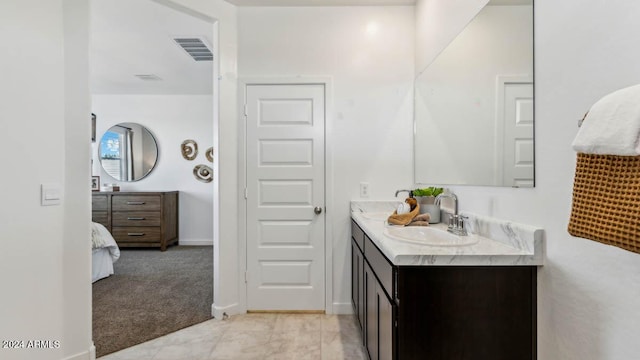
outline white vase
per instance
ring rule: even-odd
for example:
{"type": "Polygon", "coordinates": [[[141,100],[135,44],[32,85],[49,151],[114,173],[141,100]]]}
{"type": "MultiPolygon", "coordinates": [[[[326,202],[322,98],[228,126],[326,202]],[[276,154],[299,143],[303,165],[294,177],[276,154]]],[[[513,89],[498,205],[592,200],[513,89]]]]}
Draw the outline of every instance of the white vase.
{"type": "Polygon", "coordinates": [[[435,223],[439,223],[440,221],[440,207],[439,205],[431,204],[424,204],[426,205],[421,205],[420,212],[422,213],[428,213],[430,214],[430,218],[429,223],[433,224],[435,223]],[[424,208],[424,212],[423,211],[424,208]]]}
{"type": "Polygon", "coordinates": [[[418,213],[422,214],[427,213],[426,206],[427,205],[434,204],[435,202],[435,197],[431,196],[415,196],[415,198],[420,206],[420,212],[418,213]]]}

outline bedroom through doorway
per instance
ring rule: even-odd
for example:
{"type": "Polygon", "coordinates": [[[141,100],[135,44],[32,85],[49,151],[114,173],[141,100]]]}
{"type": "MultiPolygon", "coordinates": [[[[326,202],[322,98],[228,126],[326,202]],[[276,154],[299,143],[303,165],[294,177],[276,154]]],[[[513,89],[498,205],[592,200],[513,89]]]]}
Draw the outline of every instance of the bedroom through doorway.
{"type": "Polygon", "coordinates": [[[93,280],[93,339],[98,358],[212,318],[213,291],[214,141],[214,27],[212,22],[167,6],[169,0],[90,0],[90,89],[93,120],[92,164],[93,280]]]}

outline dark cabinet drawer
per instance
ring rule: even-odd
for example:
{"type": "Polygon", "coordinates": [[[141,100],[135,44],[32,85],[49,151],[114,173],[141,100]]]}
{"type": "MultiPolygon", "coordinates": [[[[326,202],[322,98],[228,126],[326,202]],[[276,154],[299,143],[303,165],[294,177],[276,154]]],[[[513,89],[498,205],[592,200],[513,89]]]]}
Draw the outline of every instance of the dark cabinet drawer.
{"type": "Polygon", "coordinates": [[[161,224],[160,213],[157,211],[131,211],[127,212],[113,212],[113,218],[112,222],[114,227],[119,226],[160,226],[161,224]]]}
{"type": "Polygon", "coordinates": [[[159,242],[161,238],[161,233],[159,227],[113,227],[112,235],[117,242],[132,242],[136,243],[155,242],[159,242]]]}
{"type": "Polygon", "coordinates": [[[154,195],[115,195],[115,193],[112,197],[112,211],[159,211],[161,206],[160,196],[154,195]]]}
{"type": "Polygon", "coordinates": [[[383,287],[388,297],[392,299],[394,298],[393,275],[393,267],[386,258],[367,236],[365,234],[364,256],[369,265],[383,287]]]}
{"type": "Polygon", "coordinates": [[[352,220],[351,225],[351,234],[353,239],[354,239],[361,251],[363,251],[364,247],[364,233],[356,223],[352,220]]]}

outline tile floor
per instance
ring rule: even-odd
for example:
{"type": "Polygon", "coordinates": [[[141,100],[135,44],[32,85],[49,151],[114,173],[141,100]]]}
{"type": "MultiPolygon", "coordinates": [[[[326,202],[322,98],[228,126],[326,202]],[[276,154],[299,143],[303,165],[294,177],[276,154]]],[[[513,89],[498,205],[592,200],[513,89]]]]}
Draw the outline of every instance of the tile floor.
{"type": "Polygon", "coordinates": [[[144,343],[99,358],[99,360],[234,360],[255,359],[294,360],[313,359],[331,360],[348,359],[367,359],[361,344],[360,331],[353,315],[247,314],[233,316],[226,320],[210,320],[144,343]]]}

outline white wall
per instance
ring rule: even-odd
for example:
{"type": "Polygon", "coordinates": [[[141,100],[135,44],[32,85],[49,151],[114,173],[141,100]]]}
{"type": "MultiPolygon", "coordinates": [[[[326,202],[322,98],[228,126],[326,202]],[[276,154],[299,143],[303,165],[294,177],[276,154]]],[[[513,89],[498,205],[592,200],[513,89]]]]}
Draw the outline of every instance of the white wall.
{"type": "Polygon", "coordinates": [[[239,295],[238,281],[239,277],[238,266],[238,206],[237,202],[238,190],[238,158],[237,143],[238,139],[237,114],[237,8],[224,0],[152,0],[164,4],[214,23],[214,80],[214,108],[219,110],[214,111],[213,143],[216,150],[213,167],[214,173],[213,187],[214,191],[213,213],[218,215],[213,217],[214,235],[214,303],[212,307],[213,315],[220,319],[224,313],[232,314],[237,311],[239,295]]]}
{"type": "Polygon", "coordinates": [[[91,318],[92,314],[91,259],[91,248],[88,241],[90,232],[90,215],[91,203],[86,180],[90,174],[90,135],[91,131],[90,118],[90,98],[88,90],[89,60],[87,56],[89,45],[89,5],[88,0],[64,0],[65,88],[65,212],[63,243],[63,315],[63,358],[67,360],[91,359],[95,357],[95,349],[92,343],[92,331],[91,318]]]}
{"type": "Polygon", "coordinates": [[[415,62],[415,69],[416,73],[421,72],[458,34],[489,0],[450,0],[446,1],[434,0],[417,0],[415,8],[416,17],[415,46],[416,59],[415,62]]]}
{"type": "Polygon", "coordinates": [[[412,134],[414,14],[413,7],[330,7],[264,8],[243,7],[238,10],[239,34],[238,39],[239,77],[258,77],[331,76],[333,86],[333,111],[327,114],[328,140],[327,145],[332,153],[333,194],[327,194],[333,201],[331,232],[326,239],[333,242],[333,307],[336,312],[351,312],[350,295],[349,200],[359,198],[359,182],[370,182],[371,198],[391,198],[396,189],[405,188],[412,183],[412,134]]]}
{"type": "MultiPolygon", "coordinates": [[[[543,227],[546,233],[547,260],[538,277],[538,359],[570,360],[635,359],[640,353],[638,300],[640,296],[640,255],[585,239],[571,237],[566,230],[570,211],[572,186],[576,157],[570,145],[577,131],[577,122],[595,101],[611,91],[640,82],[640,50],[635,43],[640,27],[636,14],[640,13],[640,3],[622,0],[585,2],[578,0],[557,1],[539,0],[535,2],[535,55],[536,187],[532,189],[519,189],[476,187],[453,187],[459,198],[461,209],[543,227]]],[[[445,4],[448,0],[426,0],[445,4]]]]}
{"type": "Polygon", "coordinates": [[[122,191],[179,191],[179,234],[180,244],[213,244],[213,183],[202,183],[193,176],[193,169],[197,164],[214,165],[205,158],[205,150],[213,145],[213,99],[211,95],[92,95],[92,112],[97,115],[97,139],[93,151],[93,174],[100,176],[101,183],[119,183],[122,191]],[[134,122],[145,126],[155,137],[158,147],[158,160],[152,172],[144,178],[135,182],[123,182],[114,180],[101,168],[98,156],[98,148],[100,139],[107,129],[120,122],[134,122]],[[194,161],[186,161],[181,154],[181,144],[186,138],[197,141],[199,153],[194,161]]]}
{"type": "Polygon", "coordinates": [[[57,340],[62,343],[59,349],[0,349],[0,359],[88,359],[91,345],[90,230],[89,160],[90,126],[87,59],[88,45],[88,9],[86,0],[29,0],[0,2],[0,39],[5,50],[0,58],[2,77],[0,84],[0,160],[4,170],[1,191],[3,204],[0,208],[0,238],[2,245],[0,256],[0,282],[2,289],[0,312],[0,340],[57,340]],[[61,206],[40,206],[40,183],[58,183],[64,195],[61,206]]]}

